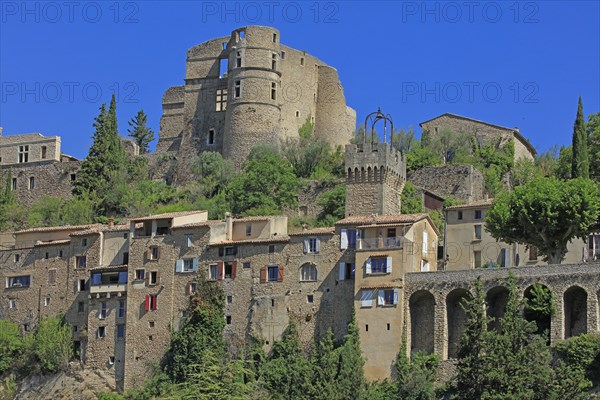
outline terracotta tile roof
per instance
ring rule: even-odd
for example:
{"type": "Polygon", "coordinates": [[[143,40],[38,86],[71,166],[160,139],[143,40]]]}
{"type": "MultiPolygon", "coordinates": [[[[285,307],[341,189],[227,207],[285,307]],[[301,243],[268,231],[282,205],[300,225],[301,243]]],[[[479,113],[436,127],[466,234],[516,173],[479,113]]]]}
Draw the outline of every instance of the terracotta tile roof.
{"type": "Polygon", "coordinates": [[[117,270],[124,269],[128,268],[128,265],[111,265],[107,266],[99,266],[88,268],[86,268],[90,271],[107,270],[117,270]]]}
{"type": "Polygon", "coordinates": [[[126,224],[122,224],[114,225],[112,228],[107,225],[100,225],[84,230],[71,233],[70,236],[83,236],[92,234],[96,234],[102,232],[110,232],[129,231],[129,223],[127,222],[126,224]]]}
{"type": "MultiPolygon", "coordinates": [[[[409,222],[405,223],[400,223],[382,224],[378,224],[375,226],[384,228],[386,227],[390,227],[405,226],[412,225],[412,222],[409,222]]],[[[372,227],[374,226],[371,224],[369,225],[361,225],[356,227],[360,229],[372,227]]]]}
{"type": "Polygon", "coordinates": [[[490,206],[492,205],[493,199],[485,199],[487,200],[482,200],[476,201],[466,204],[447,207],[446,206],[445,210],[452,210],[465,209],[477,207],[490,206]]]}
{"type": "Polygon", "coordinates": [[[390,283],[379,283],[381,284],[376,284],[361,286],[360,289],[384,289],[397,288],[401,288],[403,284],[399,283],[398,284],[390,283]]]}
{"type": "Polygon", "coordinates": [[[232,222],[251,222],[268,221],[272,219],[273,218],[280,217],[284,217],[282,216],[251,216],[249,217],[234,218],[232,222]]]}
{"type": "Polygon", "coordinates": [[[420,213],[416,214],[407,214],[387,215],[357,216],[353,216],[345,218],[336,222],[336,225],[355,225],[394,224],[394,223],[401,224],[411,224],[428,217],[428,215],[424,213],[420,213]]]}
{"type": "Polygon", "coordinates": [[[283,236],[275,238],[255,239],[242,240],[232,241],[234,240],[209,243],[208,246],[220,246],[224,245],[245,244],[252,244],[269,243],[273,243],[286,242],[290,240],[289,236],[283,236]]]}
{"type": "Polygon", "coordinates": [[[224,221],[218,220],[207,220],[209,221],[198,222],[181,225],[176,226],[171,228],[171,229],[190,228],[203,227],[221,224],[224,224],[224,221]]]}
{"type": "Polygon", "coordinates": [[[289,236],[300,236],[321,235],[326,235],[335,234],[335,228],[333,227],[320,227],[322,228],[317,228],[309,229],[304,231],[292,233],[289,233],[289,236]]]}
{"type": "Polygon", "coordinates": [[[177,217],[184,216],[192,215],[207,212],[204,210],[195,210],[197,211],[192,211],[174,212],[147,216],[134,218],[131,218],[130,221],[143,221],[163,219],[169,219],[177,217]]]}
{"type": "Polygon", "coordinates": [[[71,243],[70,242],[69,238],[64,240],[44,241],[37,241],[35,244],[35,246],[57,245],[67,244],[71,243]]]}
{"type": "Polygon", "coordinates": [[[51,232],[58,231],[79,230],[83,230],[92,228],[97,226],[100,224],[90,224],[86,225],[66,225],[62,226],[42,227],[32,228],[16,231],[15,234],[31,233],[36,232],[51,232]]]}

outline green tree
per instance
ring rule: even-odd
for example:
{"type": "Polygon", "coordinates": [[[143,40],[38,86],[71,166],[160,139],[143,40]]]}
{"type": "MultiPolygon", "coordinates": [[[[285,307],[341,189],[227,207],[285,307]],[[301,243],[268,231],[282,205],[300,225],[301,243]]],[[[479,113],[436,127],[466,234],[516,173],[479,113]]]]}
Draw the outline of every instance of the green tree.
{"type": "Polygon", "coordinates": [[[523,185],[532,180],[542,177],[542,175],[538,167],[535,162],[527,159],[521,158],[515,162],[514,167],[512,171],[512,181],[513,187],[519,186],[523,185]]]}
{"type": "Polygon", "coordinates": [[[593,228],[600,216],[600,192],[597,184],[592,181],[580,178],[568,181],[560,181],[554,178],[540,178],[516,188],[510,193],[504,193],[496,198],[486,216],[486,228],[495,239],[511,244],[516,243],[535,246],[549,263],[558,264],[563,260],[567,250],[567,244],[574,238],[585,238],[593,228]]]}
{"type": "Polygon", "coordinates": [[[192,171],[198,179],[198,181],[202,187],[203,195],[209,198],[224,190],[227,185],[235,175],[233,165],[229,160],[225,160],[220,153],[207,151],[201,153],[197,159],[192,163],[192,171]]]}
{"type": "Polygon", "coordinates": [[[43,371],[51,373],[66,370],[68,363],[73,355],[73,340],[71,327],[65,323],[62,315],[48,317],[42,318],[37,327],[34,334],[34,339],[33,352],[43,371]]]}
{"type": "Polygon", "coordinates": [[[572,178],[572,169],[573,157],[572,146],[561,146],[555,169],[554,176],[559,179],[566,180],[572,178]]]}
{"type": "Polygon", "coordinates": [[[86,196],[95,200],[98,213],[103,214],[114,211],[106,208],[104,199],[112,188],[112,182],[116,174],[127,174],[128,162],[122,143],[118,134],[115,96],[113,95],[109,109],[103,104],[100,109],[100,114],[95,118],[93,143],[86,158],[82,163],[73,186],[73,193],[78,196],[86,196]]]}
{"type": "Polygon", "coordinates": [[[548,344],[550,341],[550,331],[549,331],[551,319],[556,314],[556,305],[551,291],[546,287],[538,283],[535,283],[526,297],[526,300],[524,310],[524,316],[529,321],[535,321],[537,328],[535,333],[546,338],[548,344]]]}
{"type": "Polygon", "coordinates": [[[337,375],[339,362],[339,352],[335,350],[333,330],[329,329],[324,337],[319,341],[315,340],[310,360],[311,368],[313,372],[310,389],[310,397],[316,399],[320,398],[329,399],[338,399],[338,379],[337,375]]]}
{"type": "Polygon", "coordinates": [[[575,178],[580,177],[585,178],[589,178],[590,161],[588,151],[588,141],[585,124],[581,97],[579,97],[577,114],[574,125],[572,140],[573,157],[572,162],[572,177],[575,178]]]}
{"type": "Polygon", "coordinates": [[[23,350],[23,342],[20,336],[18,325],[8,320],[0,320],[0,375],[9,370],[12,369],[15,361],[20,355],[23,350]]]}
{"type": "Polygon", "coordinates": [[[303,353],[295,323],[291,321],[282,334],[282,340],[276,341],[273,345],[271,355],[265,364],[262,373],[265,386],[275,399],[298,400],[305,399],[306,395],[310,392],[310,384],[312,377],[312,369],[307,359],[303,357],[303,353]]]}
{"type": "Polygon", "coordinates": [[[551,148],[544,152],[539,154],[536,158],[535,163],[542,177],[554,176],[557,167],[559,150],[557,145],[551,146],[551,148]]]}
{"type": "Polygon", "coordinates": [[[334,188],[322,194],[317,201],[317,204],[323,208],[317,218],[317,224],[321,226],[331,226],[338,220],[344,218],[345,214],[346,186],[343,184],[339,184],[334,188]]]}
{"type": "Polygon", "coordinates": [[[143,109],[138,111],[137,115],[128,122],[131,129],[128,129],[129,135],[139,147],[140,154],[145,154],[149,152],[149,143],[154,140],[154,133],[152,129],[147,126],[147,117],[143,109]]]}
{"type": "Polygon", "coordinates": [[[404,186],[403,190],[401,194],[401,214],[408,214],[419,213],[423,211],[423,201],[422,192],[418,190],[416,186],[410,182],[406,182],[404,186]]]}
{"type": "Polygon", "coordinates": [[[552,347],[555,352],[558,359],[563,361],[569,368],[581,370],[586,378],[593,382],[596,385],[600,383],[600,334],[584,334],[561,341],[556,342],[552,347]]]}
{"type": "Polygon", "coordinates": [[[266,146],[257,146],[252,151],[244,167],[244,173],[237,176],[231,181],[226,190],[226,198],[234,214],[257,215],[280,214],[284,207],[294,207],[297,202],[297,194],[299,187],[299,182],[289,162],[278,155],[275,150],[266,146]]]}
{"type": "Polygon", "coordinates": [[[455,132],[448,128],[442,128],[440,132],[431,138],[430,142],[428,145],[442,162],[444,164],[453,162],[455,158],[459,158],[469,154],[469,146],[470,140],[467,134],[460,132],[455,132]]]}
{"type": "Polygon", "coordinates": [[[439,363],[439,359],[436,355],[419,352],[412,354],[410,360],[407,355],[406,340],[403,339],[401,348],[396,361],[397,381],[396,379],[397,395],[399,399],[408,400],[432,400],[436,399],[434,385],[436,368],[439,363]]]}
{"type": "Polygon", "coordinates": [[[364,363],[360,346],[359,332],[357,327],[354,312],[351,321],[348,325],[348,331],[344,338],[344,342],[339,349],[340,364],[338,368],[338,398],[346,400],[357,400],[365,398],[366,382],[363,369],[364,363]]]}
{"type": "Polygon", "coordinates": [[[589,142],[590,168],[590,177],[596,181],[600,181],[600,112],[588,116],[588,121],[586,124],[586,130],[589,142]]]}

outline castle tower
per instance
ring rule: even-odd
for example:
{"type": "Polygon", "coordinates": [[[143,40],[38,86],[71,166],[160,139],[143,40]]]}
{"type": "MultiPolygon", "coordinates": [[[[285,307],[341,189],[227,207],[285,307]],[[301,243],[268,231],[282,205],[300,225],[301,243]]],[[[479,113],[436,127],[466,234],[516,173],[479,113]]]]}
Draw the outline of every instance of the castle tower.
{"type": "Polygon", "coordinates": [[[261,143],[278,145],[282,101],[281,84],[279,31],[271,27],[249,26],[234,31],[228,45],[230,49],[227,94],[227,108],[223,141],[223,157],[232,160],[237,167],[246,159],[254,144],[261,143]]]}
{"type": "MultiPolygon", "coordinates": [[[[346,216],[369,215],[373,214],[386,215],[401,214],[401,195],[406,179],[406,164],[401,152],[392,147],[392,138],[388,144],[384,133],[384,142],[380,143],[374,143],[374,124],[380,120],[385,120],[384,132],[389,122],[391,125],[391,117],[382,115],[380,111],[367,117],[366,126],[370,116],[376,114],[371,127],[371,136],[368,141],[366,133],[362,144],[353,144],[345,146],[345,160],[347,191],[346,198],[346,216]]],[[[393,133],[393,124],[391,130],[393,133]]]]}

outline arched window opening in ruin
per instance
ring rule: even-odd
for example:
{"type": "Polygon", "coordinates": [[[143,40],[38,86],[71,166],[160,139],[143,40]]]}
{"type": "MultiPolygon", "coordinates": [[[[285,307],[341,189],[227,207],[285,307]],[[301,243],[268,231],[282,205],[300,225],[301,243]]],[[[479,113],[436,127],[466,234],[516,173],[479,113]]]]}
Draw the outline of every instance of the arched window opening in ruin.
{"type": "Polygon", "coordinates": [[[317,279],[317,269],[315,265],[313,264],[305,264],[301,266],[300,271],[300,281],[305,282],[316,281],[317,279]]]}
{"type": "Polygon", "coordinates": [[[579,335],[587,332],[587,292],[579,286],[573,286],[564,293],[564,313],[565,335],[565,339],[579,335]]]}
{"type": "Polygon", "coordinates": [[[348,181],[351,181],[353,179],[353,175],[352,170],[353,169],[349,168],[348,167],[347,176],[348,181]]]}
{"type": "Polygon", "coordinates": [[[355,181],[358,182],[360,181],[360,176],[359,169],[357,168],[355,168],[354,175],[355,181]]]}
{"type": "Polygon", "coordinates": [[[525,302],[524,311],[524,318],[528,321],[534,322],[536,325],[536,333],[545,338],[548,344],[550,344],[550,336],[551,320],[556,311],[555,301],[552,293],[548,287],[539,283],[529,286],[524,293],[525,302]]]}
{"type": "Polygon", "coordinates": [[[488,325],[488,329],[492,330],[493,329],[500,331],[500,320],[505,312],[508,299],[509,292],[507,288],[503,286],[496,286],[488,291],[486,298],[487,312],[487,316],[491,319],[488,325]]]}
{"type": "Polygon", "coordinates": [[[366,178],[366,172],[364,168],[361,168],[361,180],[362,182],[366,182],[367,181],[366,178]]]}
{"type": "Polygon", "coordinates": [[[374,169],[374,181],[377,182],[379,181],[379,171],[377,166],[375,166],[374,169]]]}
{"type": "Polygon", "coordinates": [[[373,182],[373,172],[371,167],[369,166],[367,169],[368,178],[368,182],[373,182]]]}
{"type": "Polygon", "coordinates": [[[447,322],[447,327],[448,341],[447,346],[448,350],[447,355],[448,358],[457,358],[460,340],[466,326],[466,313],[462,306],[465,300],[471,297],[469,292],[466,289],[460,288],[450,292],[446,298],[447,322]]]}
{"type": "Polygon", "coordinates": [[[435,303],[433,295],[429,291],[422,290],[416,292],[410,297],[409,304],[411,323],[411,354],[420,351],[427,353],[433,353],[434,349],[434,325],[435,303]]]}

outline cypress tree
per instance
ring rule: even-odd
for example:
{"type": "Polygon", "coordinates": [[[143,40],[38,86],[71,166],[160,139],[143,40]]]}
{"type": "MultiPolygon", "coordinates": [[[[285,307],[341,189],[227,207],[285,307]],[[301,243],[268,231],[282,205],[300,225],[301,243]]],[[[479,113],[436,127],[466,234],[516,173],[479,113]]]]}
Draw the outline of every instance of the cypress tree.
{"type": "Polygon", "coordinates": [[[154,133],[151,128],[147,126],[147,117],[143,109],[138,111],[137,115],[129,121],[130,129],[128,129],[129,136],[133,138],[135,142],[139,147],[140,154],[144,154],[148,153],[149,147],[149,143],[154,140],[154,133]]]}
{"type": "Polygon", "coordinates": [[[366,383],[363,370],[364,362],[360,346],[359,332],[357,327],[354,312],[352,318],[348,326],[348,332],[344,339],[344,344],[339,348],[340,362],[338,377],[338,383],[339,391],[338,398],[342,399],[353,400],[363,399],[365,396],[366,383]]]}
{"type": "Polygon", "coordinates": [[[589,177],[589,157],[587,143],[588,142],[583,112],[582,99],[579,97],[577,114],[574,126],[572,141],[573,156],[572,161],[572,178],[582,177],[588,179],[589,177]]]}

